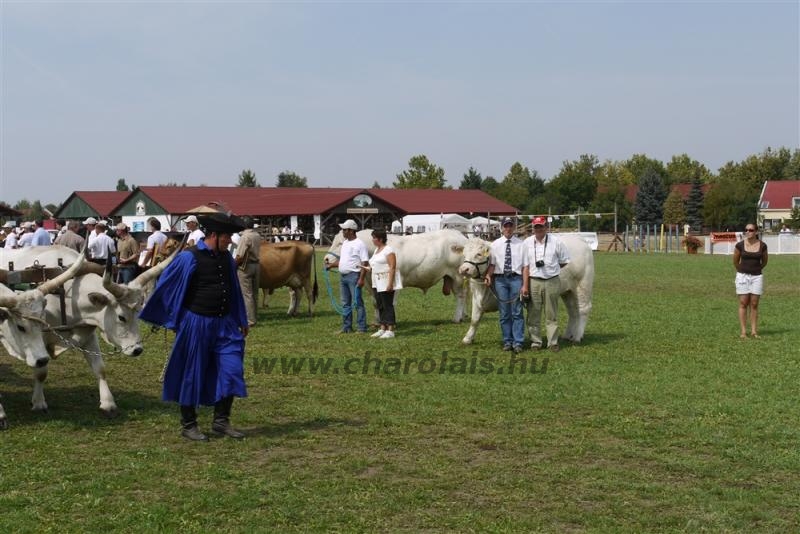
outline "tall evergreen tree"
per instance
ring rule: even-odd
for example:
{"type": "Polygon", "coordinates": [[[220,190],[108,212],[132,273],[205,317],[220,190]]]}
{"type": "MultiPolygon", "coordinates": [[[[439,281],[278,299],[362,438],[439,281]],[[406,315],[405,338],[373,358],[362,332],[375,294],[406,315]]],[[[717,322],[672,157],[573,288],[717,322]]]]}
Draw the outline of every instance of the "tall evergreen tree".
{"type": "Polygon", "coordinates": [[[676,189],[673,189],[668,196],[664,204],[663,213],[663,222],[666,224],[678,225],[686,221],[684,202],[680,192],[676,189]]]}
{"type": "Polygon", "coordinates": [[[284,187],[307,188],[307,178],[290,171],[283,171],[278,176],[276,184],[277,187],[284,187]]]}
{"type": "Polygon", "coordinates": [[[663,208],[667,194],[664,185],[662,176],[655,168],[649,167],[644,170],[639,182],[639,187],[635,201],[634,208],[636,219],[639,224],[661,224],[663,220],[663,208]]]}
{"type": "Polygon", "coordinates": [[[126,185],[126,180],[123,178],[119,178],[116,187],[116,191],[129,191],[131,190],[127,184],[126,185]]]}
{"type": "Polygon", "coordinates": [[[249,169],[247,169],[242,171],[238,178],[237,187],[260,187],[260,184],[257,182],[255,173],[249,169]]]}
{"type": "Polygon", "coordinates": [[[702,184],[699,177],[695,177],[692,181],[692,185],[686,203],[686,221],[695,231],[700,231],[703,225],[703,217],[704,195],[701,188],[702,184]]]}
{"type": "Polygon", "coordinates": [[[463,176],[459,189],[463,190],[468,189],[481,189],[481,185],[483,180],[481,174],[471,166],[463,176]]]}

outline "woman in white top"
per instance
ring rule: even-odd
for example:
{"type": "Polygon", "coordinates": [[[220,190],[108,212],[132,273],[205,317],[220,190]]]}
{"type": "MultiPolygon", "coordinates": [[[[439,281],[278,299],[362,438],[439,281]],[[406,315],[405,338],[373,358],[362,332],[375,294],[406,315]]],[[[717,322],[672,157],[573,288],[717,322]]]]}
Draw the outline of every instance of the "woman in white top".
{"type": "Polygon", "coordinates": [[[370,259],[368,268],[371,272],[372,287],[375,292],[379,315],[380,329],[371,336],[383,339],[395,337],[395,331],[396,322],[394,306],[394,298],[395,290],[402,288],[395,252],[391,247],[387,246],[387,233],[383,230],[373,230],[372,235],[373,242],[376,247],[375,251],[370,259]]]}

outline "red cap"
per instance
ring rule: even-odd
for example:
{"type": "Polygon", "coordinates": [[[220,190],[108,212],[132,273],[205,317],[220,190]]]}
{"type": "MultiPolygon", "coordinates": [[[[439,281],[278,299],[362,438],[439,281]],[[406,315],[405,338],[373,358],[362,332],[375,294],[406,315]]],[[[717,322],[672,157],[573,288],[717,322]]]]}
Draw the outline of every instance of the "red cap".
{"type": "Polygon", "coordinates": [[[543,225],[543,226],[547,224],[547,220],[546,217],[542,216],[537,216],[535,217],[534,217],[532,222],[534,226],[539,225],[543,225]]]}

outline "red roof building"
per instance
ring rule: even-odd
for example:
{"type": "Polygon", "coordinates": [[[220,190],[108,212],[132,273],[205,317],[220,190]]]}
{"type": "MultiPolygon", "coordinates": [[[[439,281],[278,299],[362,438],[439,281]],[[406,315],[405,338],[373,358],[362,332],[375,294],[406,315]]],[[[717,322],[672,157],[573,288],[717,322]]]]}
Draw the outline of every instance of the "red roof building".
{"type": "Polygon", "coordinates": [[[53,217],[58,218],[78,220],[83,220],[88,217],[103,218],[107,218],[111,216],[114,209],[131,193],[126,191],[74,191],[55,213],[53,217]]]}
{"type": "Polygon", "coordinates": [[[758,203],[758,216],[762,227],[766,230],[779,228],[791,217],[791,213],[794,208],[800,208],[800,180],[782,180],[778,181],[765,181],[758,203]]]}

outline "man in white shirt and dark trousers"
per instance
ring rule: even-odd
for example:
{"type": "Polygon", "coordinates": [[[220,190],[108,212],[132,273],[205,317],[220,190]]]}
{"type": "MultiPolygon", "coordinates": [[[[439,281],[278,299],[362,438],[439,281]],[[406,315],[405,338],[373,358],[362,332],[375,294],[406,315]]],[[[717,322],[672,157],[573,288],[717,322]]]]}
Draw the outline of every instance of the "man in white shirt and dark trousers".
{"type": "Polygon", "coordinates": [[[106,231],[107,227],[107,223],[103,220],[99,220],[95,226],[94,235],[87,246],[90,254],[90,261],[100,264],[105,265],[110,253],[113,256],[116,252],[116,247],[113,239],[107,235],[106,231]]]}
{"type": "Polygon", "coordinates": [[[558,301],[561,293],[560,270],[570,262],[569,254],[566,247],[560,239],[547,231],[547,217],[539,216],[533,219],[533,235],[524,241],[526,253],[526,264],[524,270],[524,283],[523,294],[530,294],[527,323],[531,339],[531,350],[538,350],[542,348],[541,327],[541,315],[544,307],[547,339],[547,347],[554,352],[558,352],[558,301]]]}
{"type": "Polygon", "coordinates": [[[515,235],[516,226],[514,220],[510,218],[505,218],[502,223],[502,236],[491,244],[491,253],[489,265],[484,282],[488,286],[493,284],[498,303],[500,318],[500,324],[503,340],[503,350],[518,353],[523,350],[524,340],[524,319],[520,297],[523,289],[523,269],[525,262],[525,252],[522,240],[515,235]]]}
{"type": "Polygon", "coordinates": [[[340,277],[340,288],[343,312],[343,323],[341,333],[349,333],[353,332],[352,321],[353,306],[355,307],[358,333],[367,333],[366,313],[362,295],[366,269],[363,268],[368,265],[369,256],[366,246],[356,235],[358,227],[354,220],[350,219],[339,225],[345,239],[341,249],[340,258],[326,267],[339,267],[340,277]]]}

